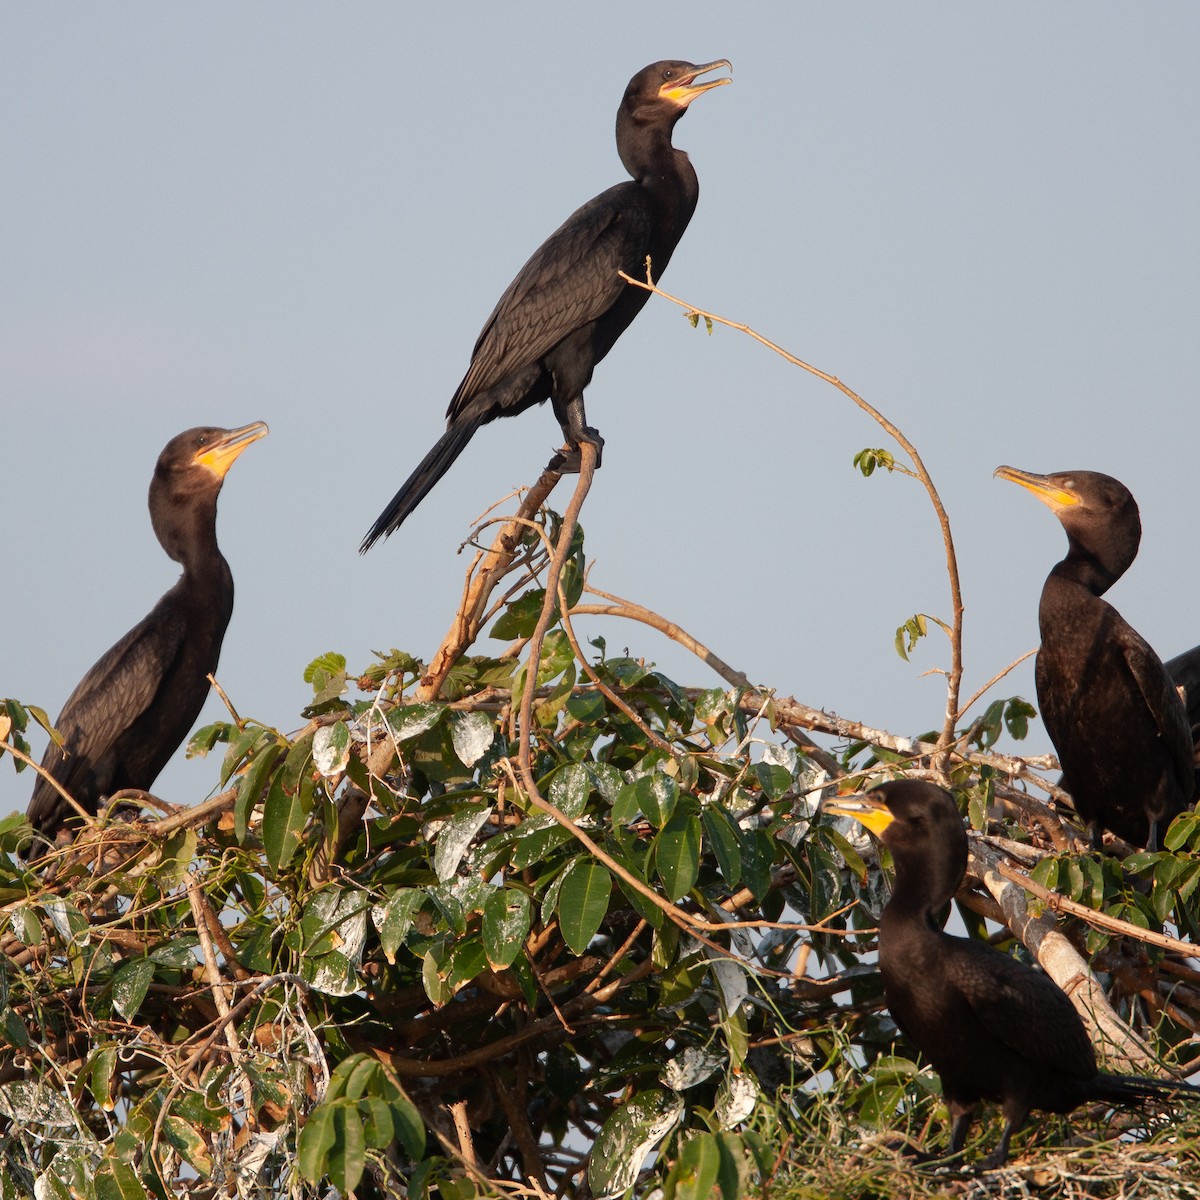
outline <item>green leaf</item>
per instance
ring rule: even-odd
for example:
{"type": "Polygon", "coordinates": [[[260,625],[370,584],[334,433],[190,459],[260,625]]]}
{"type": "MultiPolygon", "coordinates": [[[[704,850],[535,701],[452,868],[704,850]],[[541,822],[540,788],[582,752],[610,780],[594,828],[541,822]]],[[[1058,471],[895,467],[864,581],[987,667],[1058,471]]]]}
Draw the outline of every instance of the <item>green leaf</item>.
{"type": "Polygon", "coordinates": [[[395,1090],[389,1101],[392,1109],[394,1127],[401,1143],[411,1159],[418,1161],[424,1156],[426,1139],[424,1123],[417,1108],[398,1085],[394,1085],[395,1090]]]}
{"type": "Polygon", "coordinates": [[[484,756],[491,747],[495,739],[496,727],[491,718],[484,712],[468,712],[453,715],[451,731],[452,741],[455,754],[465,766],[472,767],[484,756]]]}
{"type": "Polygon", "coordinates": [[[113,978],[112,987],[113,1007],[124,1020],[129,1021],[139,1011],[154,975],[155,964],[147,957],[128,962],[118,969],[113,978]]]}
{"type": "Polygon", "coordinates": [[[213,1163],[206,1142],[188,1121],[169,1113],[164,1119],[162,1129],[165,1138],[180,1155],[187,1162],[205,1179],[211,1178],[213,1163]]]}
{"type": "Polygon", "coordinates": [[[593,782],[588,766],[581,763],[568,763],[554,772],[549,785],[548,799],[564,815],[573,820],[582,815],[592,788],[593,782]]]}
{"type": "Polygon", "coordinates": [[[449,711],[448,705],[441,703],[416,703],[395,708],[388,713],[387,721],[397,742],[404,742],[414,738],[434,727],[449,711]]]}
{"type": "Polygon", "coordinates": [[[707,805],[702,811],[701,816],[705,835],[716,856],[720,873],[730,888],[736,887],[741,880],[742,870],[742,855],[740,831],[730,814],[719,805],[707,805]]]}
{"type": "Polygon", "coordinates": [[[422,983],[426,994],[432,1003],[439,1006],[453,999],[453,989],[443,976],[442,965],[438,953],[432,948],[423,955],[422,968],[422,983]]]}
{"type": "Polygon", "coordinates": [[[568,947],[577,955],[582,954],[596,933],[607,911],[611,894],[611,878],[608,871],[603,865],[581,856],[575,860],[565,874],[559,895],[558,910],[561,932],[568,947]]]}
{"type": "Polygon", "coordinates": [[[228,722],[218,722],[203,727],[196,732],[188,742],[185,754],[187,758],[198,757],[204,757],[218,742],[228,742],[230,738],[236,731],[236,726],[228,722]]]}
{"type": "Polygon", "coordinates": [[[859,470],[865,478],[869,478],[878,466],[890,472],[895,469],[894,455],[882,448],[865,448],[856,453],[853,459],[853,466],[859,470]]]}
{"type": "Polygon", "coordinates": [[[1013,697],[1007,703],[1004,714],[1004,721],[1010,735],[1016,740],[1022,740],[1027,736],[1029,719],[1037,715],[1036,709],[1020,697],[1013,697]]]}
{"type": "Polygon", "coordinates": [[[337,1137],[331,1104],[323,1103],[311,1112],[297,1139],[296,1163],[302,1177],[315,1185],[326,1175],[328,1158],[337,1137]]]}
{"type": "Polygon", "coordinates": [[[665,1200],[708,1200],[716,1182],[721,1164],[721,1152],[716,1138],[710,1133],[699,1133],[688,1139],[684,1144],[677,1160],[668,1175],[664,1190],[665,1200]]]}
{"type": "Polygon", "coordinates": [[[339,674],[345,675],[346,669],[346,661],[345,656],[332,652],[327,652],[312,660],[304,670],[303,678],[306,683],[315,684],[321,674],[327,677],[339,674]]]}
{"type": "Polygon", "coordinates": [[[112,1112],[114,1105],[111,1083],[117,1060],[117,1044],[108,1044],[95,1050],[89,1060],[87,1071],[88,1086],[96,1102],[104,1112],[112,1112]]]}
{"type": "Polygon", "coordinates": [[[927,619],[924,614],[915,614],[897,628],[895,638],[895,648],[900,657],[906,661],[919,640],[927,635],[927,619]]]}
{"type": "Polygon", "coordinates": [[[261,798],[263,789],[272,770],[280,757],[282,750],[277,744],[272,744],[259,750],[241,779],[234,809],[235,827],[235,836],[240,845],[245,843],[250,813],[261,798]]]}
{"type": "Polygon", "coordinates": [[[425,899],[425,893],[415,888],[396,889],[385,905],[372,908],[372,918],[380,934],[381,947],[388,962],[394,965],[396,952],[405,941],[414,919],[425,899]]]}
{"type": "Polygon", "coordinates": [[[1047,857],[1040,860],[1030,872],[1030,879],[1049,890],[1057,890],[1059,877],[1060,860],[1056,857],[1047,857]]]}
{"type": "Polygon", "coordinates": [[[655,863],[658,874],[663,883],[668,899],[677,902],[693,888],[699,875],[701,843],[701,830],[699,818],[690,808],[680,807],[655,839],[655,863]]]}
{"type": "Polygon", "coordinates": [[[476,835],[488,821],[493,810],[492,804],[471,803],[462,805],[438,830],[433,865],[439,882],[445,883],[456,875],[459,865],[476,835]]]}
{"type": "Polygon", "coordinates": [[[508,605],[507,610],[494,622],[490,636],[498,640],[514,640],[529,637],[537,626],[545,596],[545,589],[536,589],[526,593],[508,605]]]}
{"type": "Polygon", "coordinates": [[[299,847],[308,814],[300,791],[289,795],[283,788],[281,775],[277,774],[273,779],[263,810],[262,839],[268,865],[273,875],[278,875],[287,865],[299,847]]]}
{"type": "Polygon", "coordinates": [[[596,1139],[588,1158],[588,1178],[593,1194],[601,1199],[620,1196],[634,1186],[639,1172],[647,1156],[676,1124],[684,1111],[684,1101],[674,1094],[654,1089],[638,1092],[608,1116],[596,1139]]]}
{"type": "Polygon", "coordinates": [[[227,750],[223,760],[220,776],[221,786],[225,786],[243,761],[259,743],[270,741],[270,734],[260,726],[252,725],[235,733],[231,733],[227,750]]]}
{"type": "Polygon", "coordinates": [[[339,1102],[334,1109],[334,1147],[329,1153],[329,1182],[344,1192],[353,1192],[362,1179],[362,1172],[366,1167],[367,1143],[358,1106],[339,1102]]]}
{"type": "Polygon", "coordinates": [[[376,1097],[366,1097],[360,1103],[359,1107],[362,1119],[365,1141],[368,1146],[375,1149],[384,1149],[391,1143],[395,1136],[392,1108],[383,1100],[376,1097]]]}
{"type": "Polygon", "coordinates": [[[728,1132],[720,1132],[716,1136],[720,1157],[718,1181],[722,1200],[740,1200],[750,1194],[752,1170],[755,1164],[742,1136],[728,1132]]]}
{"type": "Polygon", "coordinates": [[[136,1171],[130,1164],[119,1159],[108,1158],[98,1165],[95,1176],[95,1193],[97,1200],[146,1200],[147,1194],[139,1179],[136,1171]]]}
{"type": "Polygon", "coordinates": [[[674,812],[681,792],[675,780],[659,771],[655,771],[648,776],[644,776],[636,782],[635,787],[643,813],[651,823],[660,828],[666,825],[674,812]]]}
{"type": "Polygon", "coordinates": [[[329,778],[344,772],[349,762],[351,739],[349,729],[343,721],[339,720],[330,726],[324,726],[315,731],[313,741],[313,762],[316,769],[323,777],[329,778]]]}
{"type": "Polygon", "coordinates": [[[494,890],[484,903],[482,935],[488,962],[496,971],[508,967],[520,952],[531,926],[531,907],[529,895],[515,888],[507,887],[494,890]]]}

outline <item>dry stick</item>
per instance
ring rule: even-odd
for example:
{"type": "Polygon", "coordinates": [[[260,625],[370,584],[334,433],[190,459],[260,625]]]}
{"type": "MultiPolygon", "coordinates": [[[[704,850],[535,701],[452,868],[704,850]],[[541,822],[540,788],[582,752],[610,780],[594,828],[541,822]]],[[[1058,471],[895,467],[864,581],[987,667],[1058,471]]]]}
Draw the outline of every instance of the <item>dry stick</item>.
{"type": "Polygon", "coordinates": [[[994,686],[1018,666],[1029,658],[1037,653],[1036,647],[1024,653],[996,674],[978,689],[961,707],[955,719],[960,720],[973,705],[994,686]]]}
{"type": "Polygon", "coordinates": [[[682,910],[659,895],[610,856],[573,821],[541,796],[532,773],[532,707],[542,643],[558,600],[561,571],[574,534],[582,504],[590,487],[595,468],[596,448],[589,443],[580,443],[579,479],[575,492],[564,515],[557,545],[551,558],[542,610],[529,644],[520,720],[521,735],[518,747],[518,764],[525,793],[533,806],[546,813],[573,835],[597,860],[665,913],[672,921],[720,954],[732,957],[730,950],[704,939],[698,931],[722,932],[723,926],[708,922],[682,910]]]}
{"type": "Polygon", "coordinates": [[[204,960],[207,979],[219,1016],[226,1019],[224,1027],[226,1042],[243,1095],[247,1124],[253,1127],[256,1122],[250,1083],[242,1068],[243,1053],[232,1021],[228,1020],[230,1009],[230,996],[221,977],[210,929],[210,919],[216,921],[196,876],[190,873],[185,878],[187,893],[204,960]]]}
{"type": "Polygon", "coordinates": [[[1164,934],[1142,928],[1131,923],[1097,911],[1050,890],[1035,881],[1027,874],[1001,860],[998,867],[999,873],[1042,901],[1052,910],[1076,916],[1096,928],[1180,954],[1190,959],[1200,956],[1200,946],[1176,939],[1164,934]]]}
{"type": "MultiPolygon", "coordinates": [[[[776,719],[781,724],[794,723],[803,727],[851,741],[862,741],[885,748],[899,754],[916,757],[931,756],[939,752],[940,744],[896,735],[805,705],[791,697],[772,697],[776,719]]],[[[1057,761],[1049,756],[1022,758],[989,752],[958,750],[953,753],[964,762],[992,767],[1011,777],[1029,780],[1048,795],[1063,795],[1059,788],[1030,770],[1031,766],[1047,769],[1057,768],[1057,761]]],[[[748,692],[740,699],[743,712],[755,712],[761,705],[763,696],[756,692],[748,692]]],[[[682,692],[690,697],[698,694],[701,689],[685,688],[682,692]]]]}
{"type": "Polygon", "coordinates": [[[550,559],[543,603],[537,624],[528,644],[528,657],[522,696],[520,724],[521,736],[518,751],[518,759],[522,772],[532,782],[530,762],[533,737],[532,724],[532,709],[543,641],[558,604],[561,573],[578,523],[578,517],[594,476],[596,457],[596,446],[582,441],[579,446],[580,456],[579,477],[574,494],[563,516],[557,544],[550,559]]]}
{"type": "Polygon", "coordinates": [[[509,568],[516,554],[526,522],[538,511],[561,477],[561,472],[547,468],[525,496],[515,517],[503,524],[466,589],[463,601],[450,628],[432,659],[430,668],[417,689],[416,699],[423,702],[434,699],[454,665],[478,635],[488,597],[509,568]]]}
{"type": "Polygon", "coordinates": [[[962,674],[962,628],[963,604],[955,550],[948,517],[934,484],[917,450],[896,426],[865,400],[837,378],[795,356],[746,325],[698,308],[662,290],[653,282],[648,261],[646,279],[641,281],[621,271],[617,272],[625,281],[663,298],[683,309],[688,315],[741,332],[796,366],[834,386],[885,430],[904,450],[909,457],[929,497],[941,529],[949,578],[953,618],[950,634],[951,668],[947,677],[948,692],[944,725],[936,747],[943,764],[954,739],[954,725],[959,706],[959,696],[962,674]]]}
{"type": "MultiPolygon", "coordinates": [[[[655,629],[692,652],[734,688],[752,689],[752,685],[746,675],[726,663],[706,646],[673,622],[642,606],[588,585],[587,592],[610,601],[607,605],[578,604],[571,609],[572,614],[617,616],[638,621],[655,629]]],[[[785,731],[802,747],[806,754],[834,778],[843,774],[837,759],[803,734],[793,731],[785,731]]],[[[584,669],[593,678],[585,662],[584,669]]]]}
{"type": "MultiPolygon", "coordinates": [[[[970,874],[981,881],[1003,910],[1009,928],[1033,954],[1046,972],[1071,1000],[1083,1018],[1115,1051],[1116,1059],[1141,1074],[1159,1071],[1158,1064],[1151,1049],[1112,1009],[1102,988],[1085,960],[1060,930],[1050,913],[1035,918],[1029,911],[1024,894],[1011,880],[1018,874],[1007,869],[1000,855],[977,838],[971,838],[971,857],[975,865],[970,874]]],[[[1025,879],[1017,878],[1022,887],[1027,886],[1025,879]]]]}
{"type": "Polygon", "coordinates": [[[469,1120],[466,1112],[466,1100],[449,1103],[448,1107],[452,1117],[456,1134],[459,1144],[459,1151],[465,1164],[473,1175],[477,1173],[478,1165],[473,1143],[469,1120]]]}
{"type": "Polygon", "coordinates": [[[8,741],[0,741],[0,751],[7,752],[19,761],[32,768],[38,775],[49,783],[59,795],[63,799],[70,805],[77,815],[81,816],[91,823],[95,823],[95,815],[87,812],[63,787],[50,773],[8,741]]]}
{"type": "MultiPolygon", "coordinates": [[[[571,622],[565,595],[560,581],[558,595],[562,625],[576,659],[587,676],[601,694],[630,720],[656,748],[670,755],[675,756],[675,748],[655,732],[628,703],[604,683],[588,661],[578,641],[571,622]]],[[[581,611],[576,607],[573,612],[581,611]]]]}
{"type": "Polygon", "coordinates": [[[210,673],[205,677],[228,711],[239,731],[244,729],[245,724],[224,690],[218,682],[214,674],[210,673]]]}

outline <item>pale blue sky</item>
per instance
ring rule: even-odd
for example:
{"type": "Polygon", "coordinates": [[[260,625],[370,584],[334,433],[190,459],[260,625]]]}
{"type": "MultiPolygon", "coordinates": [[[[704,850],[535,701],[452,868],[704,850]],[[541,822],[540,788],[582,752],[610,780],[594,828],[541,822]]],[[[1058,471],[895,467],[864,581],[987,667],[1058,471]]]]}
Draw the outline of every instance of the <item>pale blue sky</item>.
{"type": "MultiPolygon", "coordinates": [[[[431,654],[453,614],[465,565],[455,552],[473,517],[513,486],[533,482],[560,434],[545,408],[488,427],[398,534],[360,559],[360,536],[436,437],[482,321],[525,257],[580,203],[623,176],[612,139],[615,110],[628,77],[655,58],[731,59],[735,85],[702,97],[676,129],[701,178],[701,203],[663,284],[691,301],[747,322],[856,388],[912,437],[941,488],[957,537],[967,610],[967,693],[1035,642],[1040,583],[1066,543],[1056,521],[1026,493],[990,478],[995,465],[1107,470],[1135,491],[1146,529],[1141,557],[1111,598],[1166,658],[1200,641],[1193,593],[1200,297],[1197,225],[1200,9],[1193,4],[645,4],[314,5],[4,5],[0,38],[0,264],[0,389],[4,418],[6,616],[0,691],[56,712],[82,673],[177,577],[152,536],[144,500],[154,459],[167,439],[191,425],[266,420],[273,431],[233,468],[221,500],[219,536],[239,589],[219,676],[243,714],[294,728],[308,693],[302,667],[330,648],[365,667],[372,647],[431,654]]],[[[868,723],[909,734],[939,724],[944,692],[921,671],[948,661],[935,637],[906,665],[891,650],[895,627],[916,610],[946,615],[948,600],[937,529],[919,488],[903,477],[861,479],[850,459],[882,435],[838,394],[731,332],[694,333],[673,307],[653,300],[595,375],[587,413],[606,438],[605,460],[583,514],[596,582],[673,618],[759,682],[868,723]]],[[[654,660],[681,682],[716,683],[704,668],[648,631],[607,621],[583,626],[654,660]]],[[[215,785],[217,764],[178,756],[155,789],[177,803],[195,803],[215,785]]],[[[31,779],[2,768],[0,813],[25,804],[31,779]]],[[[1034,694],[1029,666],[1000,691],[1034,694]]]]}

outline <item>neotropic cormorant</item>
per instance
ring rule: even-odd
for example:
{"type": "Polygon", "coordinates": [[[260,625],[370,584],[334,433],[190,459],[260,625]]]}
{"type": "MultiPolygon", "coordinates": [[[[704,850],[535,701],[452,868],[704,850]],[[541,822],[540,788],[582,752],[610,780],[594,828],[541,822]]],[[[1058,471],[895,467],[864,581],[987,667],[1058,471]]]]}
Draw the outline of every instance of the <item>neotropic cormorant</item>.
{"type": "Polygon", "coordinates": [[[550,398],[567,443],[575,450],[582,441],[601,448],[604,440],[586,422],[583,393],[598,362],[606,355],[649,298],[646,289],[625,284],[618,271],[642,278],[648,256],[656,279],[660,277],[696,209],[698,179],[686,153],[671,146],[672,129],[695,97],[732,80],[725,76],[697,84],[698,77],[719,67],[732,68],[726,59],[701,65],[667,60],[647,66],[631,79],[618,110],[616,126],[617,153],[633,180],[613,186],[582,206],[533,254],[504,293],[478,336],[469,368],[448,406],[446,431],[394,497],[362,541],[361,551],[396,530],[457,458],[478,428],[498,417],[512,416],[550,398]]]}
{"type": "MultiPolygon", "coordinates": [[[[41,766],[89,813],[96,813],[101,798],[127,788],[147,790],[188,733],[210,691],[206,676],[216,670],[223,637],[232,613],[234,589],[230,568],[218,548],[215,529],[217,500],[226,472],[243,450],[268,432],[266,424],[257,422],[238,429],[194,428],[171,439],[158,458],[148,493],[153,531],[167,554],[184,567],[183,574],[146,617],[101,657],[73,691],[54,725],[63,738],[63,747],[50,743],[41,766]]],[[[34,848],[52,843],[60,827],[71,822],[75,812],[50,784],[39,776],[27,812],[37,835],[34,848]]]]}
{"type": "Polygon", "coordinates": [[[1158,655],[1102,596],[1134,561],[1142,530],[1137,505],[1127,488],[1114,478],[1088,470],[1039,475],[1001,465],[994,474],[1029,490],[1055,513],[1068,535],[1068,555],[1051,570],[1042,591],[1039,609],[1041,644],[1036,663],[1036,685],[1042,717],[1063,771],[1061,783],[1090,829],[1094,848],[1100,849],[1102,827],[1134,845],[1156,849],[1159,831],[1194,802],[1196,789],[1191,730],[1183,702],[1158,655]]]}
{"type": "Polygon", "coordinates": [[[952,1119],[949,1154],[961,1153],[975,1109],[981,1100],[1000,1104],[1005,1120],[1001,1141],[985,1163],[993,1168],[1007,1161],[1010,1139],[1034,1109],[1066,1114],[1088,1100],[1125,1104],[1186,1094],[1200,1096],[1200,1090],[1182,1082],[1100,1073],[1083,1022],[1069,999],[1045,974],[980,942],[943,933],[934,915],[954,897],[967,869],[968,847],[962,820],[951,796],[939,787],[921,780],[897,780],[880,785],[867,795],[841,797],[824,805],[825,812],[851,817],[876,834],[890,850],[895,866],[895,884],[879,924],[879,964],[888,1005],[894,1020],[937,1070],[952,1119]]]}

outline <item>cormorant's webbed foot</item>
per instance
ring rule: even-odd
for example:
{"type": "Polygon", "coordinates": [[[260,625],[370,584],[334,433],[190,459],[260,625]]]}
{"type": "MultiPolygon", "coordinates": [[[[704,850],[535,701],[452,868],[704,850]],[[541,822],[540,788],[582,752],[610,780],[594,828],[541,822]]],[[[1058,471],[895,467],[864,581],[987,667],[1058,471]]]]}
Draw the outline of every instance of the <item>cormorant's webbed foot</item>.
{"type": "Polygon", "coordinates": [[[591,427],[584,426],[578,438],[571,444],[556,452],[548,464],[547,469],[557,471],[563,474],[579,474],[581,460],[579,443],[586,443],[594,446],[596,450],[596,468],[601,467],[604,441],[598,431],[591,427]]]}

